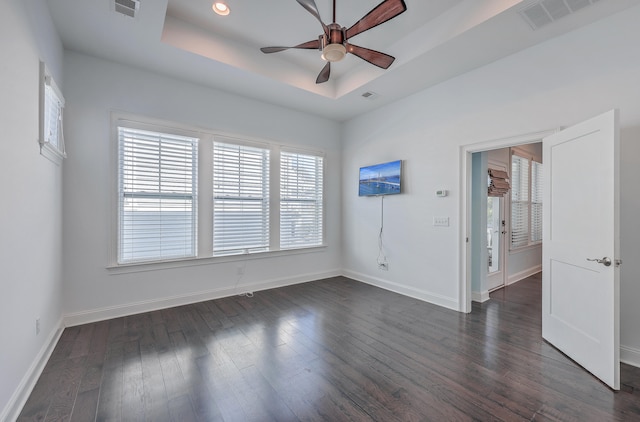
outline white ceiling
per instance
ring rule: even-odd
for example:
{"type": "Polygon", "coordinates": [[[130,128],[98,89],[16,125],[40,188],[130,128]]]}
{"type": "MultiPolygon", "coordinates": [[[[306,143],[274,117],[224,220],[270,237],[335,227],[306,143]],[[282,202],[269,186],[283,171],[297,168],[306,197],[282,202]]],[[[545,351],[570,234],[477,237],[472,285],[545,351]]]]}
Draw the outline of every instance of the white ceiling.
{"type": "MultiPolygon", "coordinates": [[[[392,55],[397,59],[389,69],[382,70],[350,54],[342,61],[333,64],[330,81],[316,86],[315,78],[324,65],[319,51],[298,49],[267,55],[260,52],[262,46],[294,45],[315,39],[323,31],[318,21],[294,0],[226,0],[232,13],[224,18],[211,11],[212,0],[140,0],[140,9],[135,19],[113,11],[113,0],[48,0],[50,11],[65,48],[274,104],[343,121],[443,81],[637,4],[640,0],[592,0],[593,4],[534,31],[519,12],[536,0],[405,0],[407,11],[395,18],[352,39],[353,43],[392,55]],[[369,99],[361,97],[367,90],[379,94],[369,99]]],[[[337,0],[336,21],[348,28],[382,0],[337,0]]],[[[332,22],[331,0],[315,0],[324,23],[332,22]]],[[[589,0],[563,0],[569,3],[577,4],[589,0]]],[[[553,3],[562,0],[542,0],[553,3]]]]}

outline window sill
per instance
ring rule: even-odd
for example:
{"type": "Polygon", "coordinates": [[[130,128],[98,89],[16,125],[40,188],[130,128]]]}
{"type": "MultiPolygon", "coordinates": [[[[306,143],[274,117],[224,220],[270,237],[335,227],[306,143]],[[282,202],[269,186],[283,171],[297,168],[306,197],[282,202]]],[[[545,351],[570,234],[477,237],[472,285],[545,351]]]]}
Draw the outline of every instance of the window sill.
{"type": "Polygon", "coordinates": [[[517,248],[509,249],[509,253],[512,254],[516,254],[525,252],[538,248],[542,246],[542,242],[538,242],[536,243],[531,244],[524,246],[522,246],[517,248]]]}
{"type": "Polygon", "coordinates": [[[48,159],[55,164],[59,166],[62,162],[66,155],[48,142],[40,143],[40,151],[41,155],[48,159]]]}
{"type": "Polygon", "coordinates": [[[248,260],[266,259],[285,256],[322,252],[327,249],[327,245],[313,247],[275,251],[253,252],[254,253],[207,257],[198,257],[169,260],[120,264],[112,264],[106,267],[110,275],[114,275],[141,272],[207,265],[235,262],[240,262],[248,260]]]}

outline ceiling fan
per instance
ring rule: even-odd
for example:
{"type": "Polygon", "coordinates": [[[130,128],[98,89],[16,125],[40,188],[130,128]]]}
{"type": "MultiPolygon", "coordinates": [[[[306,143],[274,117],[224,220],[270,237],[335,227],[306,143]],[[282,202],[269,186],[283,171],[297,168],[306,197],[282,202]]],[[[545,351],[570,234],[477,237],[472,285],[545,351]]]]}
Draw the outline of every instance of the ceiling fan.
{"type": "Polygon", "coordinates": [[[321,57],[327,62],[315,81],[319,84],[329,80],[331,62],[341,61],[348,52],[372,64],[386,70],[396,58],[387,54],[352,44],[348,41],[353,37],[392,19],[407,10],[404,0],[384,0],[352,26],[348,29],[336,23],[336,0],[333,0],[333,23],[327,25],[322,22],[314,0],[295,0],[314,16],[322,25],[323,33],[315,40],[289,47],[264,47],[260,50],[266,54],[279,52],[289,49],[316,49],[323,52],[321,57]]]}

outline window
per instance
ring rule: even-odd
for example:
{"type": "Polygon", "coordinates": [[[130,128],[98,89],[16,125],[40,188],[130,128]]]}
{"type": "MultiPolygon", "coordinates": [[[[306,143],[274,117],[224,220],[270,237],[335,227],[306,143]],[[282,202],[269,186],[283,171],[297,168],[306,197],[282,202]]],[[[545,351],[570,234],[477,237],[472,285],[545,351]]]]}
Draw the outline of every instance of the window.
{"type": "Polygon", "coordinates": [[[118,263],[128,263],[154,260],[175,259],[196,256],[197,223],[197,155],[198,139],[170,134],[118,127],[119,155],[118,160],[118,263]]]}
{"type": "Polygon", "coordinates": [[[213,255],[269,250],[269,161],[270,151],[266,149],[227,143],[214,142],[213,153],[213,188],[214,208],[213,255]]]}
{"type": "Polygon", "coordinates": [[[41,154],[46,157],[59,164],[66,156],[63,133],[63,111],[65,103],[63,96],[53,78],[46,67],[41,61],[41,68],[40,133],[40,140],[41,154]]]}
{"type": "Polygon", "coordinates": [[[542,240],[542,164],[514,153],[512,159],[511,186],[511,250],[537,243],[542,240]]]}
{"type": "Polygon", "coordinates": [[[282,152],[280,162],[280,249],[287,249],[301,247],[317,246],[323,244],[323,158],[318,156],[286,152],[282,152]]]}
{"type": "MultiPolygon", "coordinates": [[[[320,247],[324,245],[324,199],[323,188],[324,158],[322,153],[291,149],[271,143],[220,136],[184,127],[177,129],[161,126],[162,122],[138,122],[129,120],[127,116],[114,113],[112,119],[115,147],[113,156],[118,165],[113,181],[117,202],[112,217],[114,227],[110,267],[164,263],[169,261],[211,258],[269,252],[289,253],[297,249],[320,247]]],[[[182,266],[189,263],[167,263],[182,266]]]]}

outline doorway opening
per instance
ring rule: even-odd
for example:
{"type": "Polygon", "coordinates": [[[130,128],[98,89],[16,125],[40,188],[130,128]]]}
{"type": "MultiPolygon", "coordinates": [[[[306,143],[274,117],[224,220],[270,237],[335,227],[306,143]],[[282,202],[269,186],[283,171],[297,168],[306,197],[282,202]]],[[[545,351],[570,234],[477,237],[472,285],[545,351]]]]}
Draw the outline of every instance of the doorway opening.
{"type": "MultiPolygon", "coordinates": [[[[544,197],[539,207],[546,221],[540,237],[544,242],[542,284],[542,338],[615,390],[620,390],[620,257],[620,188],[619,181],[620,145],[619,114],[617,110],[612,110],[557,132],[525,136],[516,141],[509,139],[461,147],[461,164],[463,176],[461,186],[462,229],[465,237],[461,241],[461,265],[460,306],[464,312],[471,312],[471,288],[474,274],[482,274],[477,257],[487,246],[470,235],[478,228],[471,223],[475,217],[473,195],[478,180],[476,167],[472,166],[485,151],[514,144],[519,145],[543,139],[544,168],[539,168],[542,174],[544,197]]],[[[520,245],[513,221],[510,228],[511,247],[520,245]]],[[[530,217],[533,203],[528,202],[530,217]]],[[[485,213],[487,208],[475,205],[485,213]]],[[[514,197],[511,202],[521,201],[514,197]]]]}
{"type": "MultiPolygon", "coordinates": [[[[541,247],[538,247],[537,269],[525,262],[523,269],[509,269],[509,261],[526,261],[525,255],[535,248],[528,244],[513,249],[510,217],[511,201],[510,194],[496,200],[487,196],[487,173],[490,166],[511,170],[511,150],[519,147],[521,151],[525,145],[541,143],[541,139],[557,131],[552,130],[468,145],[461,148],[462,175],[461,234],[461,244],[460,311],[471,312],[471,301],[483,302],[489,299],[489,292],[541,271],[541,247]],[[503,159],[495,159],[497,150],[503,159]],[[484,190],[484,194],[477,194],[484,190]],[[489,152],[492,156],[489,161],[489,152]]],[[[529,203],[527,210],[532,209],[529,203]]]]}

